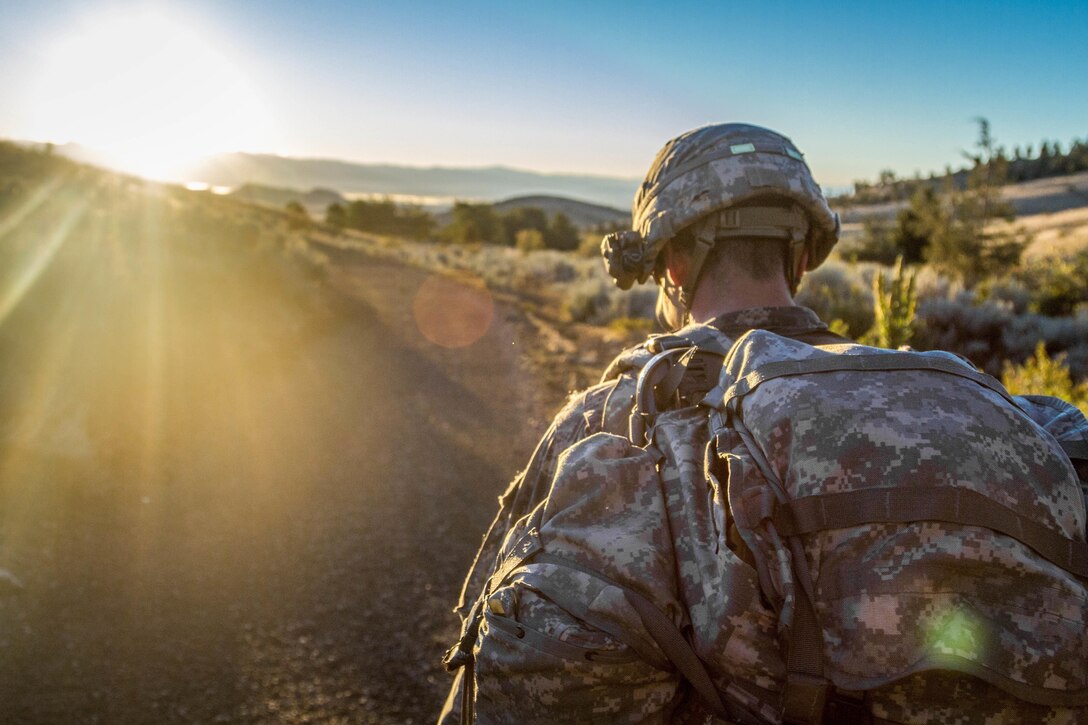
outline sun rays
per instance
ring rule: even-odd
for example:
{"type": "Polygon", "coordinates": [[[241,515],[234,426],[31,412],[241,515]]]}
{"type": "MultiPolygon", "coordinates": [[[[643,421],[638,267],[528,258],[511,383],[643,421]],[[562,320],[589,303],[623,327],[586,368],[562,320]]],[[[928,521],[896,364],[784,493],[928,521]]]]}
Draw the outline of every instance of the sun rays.
{"type": "Polygon", "coordinates": [[[239,61],[229,51],[230,45],[215,39],[214,34],[189,17],[161,8],[148,7],[122,10],[97,10],[44,45],[42,62],[25,105],[26,124],[38,138],[77,142],[93,150],[109,166],[151,178],[174,179],[199,158],[220,152],[274,147],[273,115],[264,108],[255,85],[239,61]]]}
{"type": "Polygon", "coordinates": [[[50,263],[60,248],[69,238],[74,227],[83,217],[87,208],[86,202],[78,202],[69,207],[51,232],[43,238],[39,246],[29,251],[29,257],[6,289],[0,290],[0,326],[50,263]]]}
{"type": "Polygon", "coordinates": [[[0,198],[0,489],[7,504],[0,512],[0,553],[14,557],[41,534],[40,517],[34,513],[51,499],[52,512],[77,510],[86,497],[105,490],[129,526],[116,535],[128,538],[126,559],[132,567],[151,566],[163,541],[197,522],[178,520],[170,504],[179,491],[228,499],[254,515],[222,530],[222,536],[244,536],[287,516],[307,490],[292,481],[300,467],[312,465],[297,427],[318,428],[323,424],[312,400],[328,384],[302,366],[294,338],[310,328],[312,312],[304,292],[305,275],[293,260],[286,223],[250,212],[216,197],[81,169],[64,160],[20,151],[25,157],[53,170],[27,172],[17,193],[0,198]]]}

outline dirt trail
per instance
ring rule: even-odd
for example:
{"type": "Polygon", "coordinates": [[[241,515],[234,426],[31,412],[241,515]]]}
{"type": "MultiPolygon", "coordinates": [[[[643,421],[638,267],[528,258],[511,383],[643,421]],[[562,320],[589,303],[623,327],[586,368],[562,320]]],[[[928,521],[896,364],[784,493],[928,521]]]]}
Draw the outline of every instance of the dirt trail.
{"type": "MultiPolygon", "coordinates": [[[[166,375],[158,440],[170,440],[170,451],[144,450],[142,470],[118,475],[95,432],[100,400],[73,414],[74,437],[91,437],[83,457],[9,446],[0,460],[0,567],[20,577],[22,589],[0,583],[0,722],[427,722],[434,719],[449,682],[438,661],[454,633],[452,607],[463,573],[495,508],[495,497],[528,454],[557,400],[535,387],[521,363],[532,333],[517,311],[499,306],[487,335],[467,349],[444,349],[425,340],[412,321],[411,300],[427,274],[330,248],[329,279],[310,288],[326,313],[270,345],[266,359],[223,332],[218,355],[246,372],[235,379],[210,379],[196,358],[166,375]],[[172,439],[171,408],[201,411],[172,439]]],[[[252,313],[247,334],[261,340],[263,313],[252,313]]]]}

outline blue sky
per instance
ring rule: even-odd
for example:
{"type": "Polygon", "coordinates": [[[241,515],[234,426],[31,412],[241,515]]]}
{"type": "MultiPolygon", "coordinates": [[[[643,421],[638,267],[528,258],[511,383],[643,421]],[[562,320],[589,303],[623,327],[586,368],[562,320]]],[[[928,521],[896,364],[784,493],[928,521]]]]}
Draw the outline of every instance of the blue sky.
{"type": "MultiPolygon", "coordinates": [[[[989,117],[997,140],[1009,146],[1088,136],[1088,2],[731,3],[553,2],[548,3],[238,2],[159,0],[151,5],[227,59],[261,103],[246,110],[192,91],[193,103],[215,104],[216,112],[236,120],[258,111],[269,126],[231,142],[255,150],[376,162],[452,166],[502,165],[543,170],[640,177],[664,140],[708,122],[735,120],[767,125],[794,138],[824,185],[840,186],[890,167],[902,175],[941,169],[975,140],[975,116],[989,117]]],[[[142,12],[147,2],[0,2],[0,99],[0,136],[80,141],[78,121],[49,125],[48,109],[33,115],[34,104],[67,91],[42,91],[41,68],[49,64],[52,39],[81,32],[93,35],[96,18],[142,12]]],[[[139,89],[119,89],[124,98],[143,96],[139,89]]],[[[56,115],[82,116],[61,105],[56,115]]]]}

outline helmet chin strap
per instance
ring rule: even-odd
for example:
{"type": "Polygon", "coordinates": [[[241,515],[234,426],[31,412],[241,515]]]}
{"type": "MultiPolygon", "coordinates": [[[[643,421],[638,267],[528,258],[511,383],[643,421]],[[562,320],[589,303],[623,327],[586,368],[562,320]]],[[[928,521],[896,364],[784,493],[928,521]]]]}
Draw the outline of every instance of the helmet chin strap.
{"type": "Polygon", "coordinates": [[[798,236],[798,232],[794,230],[793,237],[790,241],[786,256],[785,263],[786,267],[785,274],[789,287],[791,297],[796,296],[801,277],[801,273],[799,271],[800,261],[806,247],[804,235],[798,236]]]}
{"type": "Polygon", "coordinates": [[[717,240],[717,229],[716,224],[705,222],[695,225],[695,243],[691,254],[687,272],[687,278],[684,283],[680,285],[679,299],[685,318],[685,323],[690,315],[691,307],[694,301],[695,291],[708,255],[717,240]]]}
{"type": "Polygon", "coordinates": [[[784,271],[791,296],[796,294],[800,279],[798,268],[806,243],[809,225],[806,215],[798,208],[764,207],[753,206],[725,210],[708,216],[692,225],[695,243],[690,255],[685,282],[679,285],[673,284],[665,273],[660,281],[661,293],[657,307],[657,317],[660,324],[668,329],[675,329],[689,322],[696,291],[709,253],[716,242],[732,238],[757,238],[788,242],[784,271]],[[671,322],[663,308],[666,298],[682,316],[678,326],[671,322]]]}

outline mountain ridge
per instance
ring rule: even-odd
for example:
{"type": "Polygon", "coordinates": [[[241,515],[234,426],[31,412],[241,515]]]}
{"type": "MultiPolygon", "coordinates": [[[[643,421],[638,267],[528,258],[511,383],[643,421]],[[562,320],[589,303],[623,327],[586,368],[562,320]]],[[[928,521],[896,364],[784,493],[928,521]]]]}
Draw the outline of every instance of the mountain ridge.
{"type": "MultiPolygon", "coordinates": [[[[640,180],[593,174],[540,172],[499,165],[475,167],[433,166],[415,166],[386,163],[365,163],[338,159],[293,157],[242,152],[232,152],[209,156],[159,180],[176,183],[201,182],[213,187],[237,188],[247,184],[296,189],[326,188],[349,198],[354,195],[387,195],[395,197],[415,197],[424,203],[452,204],[454,200],[494,202],[518,196],[560,196],[621,209],[629,206],[640,180]]],[[[74,160],[122,171],[92,149],[71,143],[55,146],[55,152],[74,160]]]]}

